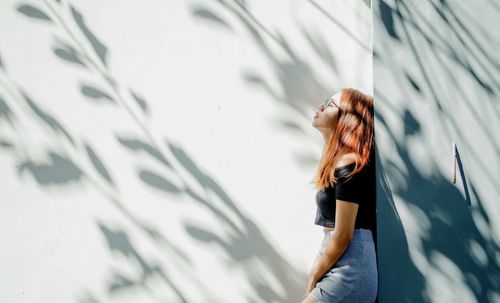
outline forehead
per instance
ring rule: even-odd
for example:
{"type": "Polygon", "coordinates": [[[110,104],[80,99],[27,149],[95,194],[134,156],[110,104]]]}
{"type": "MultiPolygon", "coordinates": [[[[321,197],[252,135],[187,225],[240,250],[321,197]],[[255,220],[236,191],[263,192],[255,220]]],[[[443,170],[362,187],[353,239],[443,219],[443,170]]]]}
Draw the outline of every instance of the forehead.
{"type": "Polygon", "coordinates": [[[336,101],[340,101],[341,92],[338,92],[331,97],[332,98],[336,101]]]}

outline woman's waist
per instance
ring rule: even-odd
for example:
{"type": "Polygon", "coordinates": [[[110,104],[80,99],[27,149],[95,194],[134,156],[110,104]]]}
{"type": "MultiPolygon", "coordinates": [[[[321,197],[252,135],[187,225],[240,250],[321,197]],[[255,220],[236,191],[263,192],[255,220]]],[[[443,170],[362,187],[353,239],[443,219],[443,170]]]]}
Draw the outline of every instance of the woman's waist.
{"type": "MultiPolygon", "coordinates": [[[[370,229],[362,228],[355,228],[353,232],[353,237],[352,241],[356,241],[360,240],[364,241],[368,240],[369,241],[373,241],[373,235],[371,230],[370,229]]],[[[330,235],[334,232],[335,228],[336,227],[323,227],[323,230],[325,234],[330,234],[330,235]]]]}

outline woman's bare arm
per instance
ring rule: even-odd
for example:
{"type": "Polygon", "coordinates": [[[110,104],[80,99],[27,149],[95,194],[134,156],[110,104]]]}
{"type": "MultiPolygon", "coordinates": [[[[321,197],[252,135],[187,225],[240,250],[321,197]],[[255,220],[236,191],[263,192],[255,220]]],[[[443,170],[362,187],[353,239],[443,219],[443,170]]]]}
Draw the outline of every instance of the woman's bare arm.
{"type": "Polygon", "coordinates": [[[316,256],[311,269],[309,272],[309,276],[311,276],[313,272],[319,261],[320,256],[319,252],[316,256]]]}
{"type": "Polygon", "coordinates": [[[323,254],[315,263],[309,279],[310,286],[320,280],[323,275],[333,266],[342,255],[348,246],[353,237],[355,221],[359,205],[351,202],[337,199],[336,208],[335,229],[326,246],[323,254]]]}

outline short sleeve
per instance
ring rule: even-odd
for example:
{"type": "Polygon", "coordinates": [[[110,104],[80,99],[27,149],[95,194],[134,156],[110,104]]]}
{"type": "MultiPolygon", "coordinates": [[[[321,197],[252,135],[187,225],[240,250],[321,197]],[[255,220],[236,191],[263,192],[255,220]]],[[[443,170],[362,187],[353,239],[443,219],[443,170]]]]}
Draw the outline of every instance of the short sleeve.
{"type": "Polygon", "coordinates": [[[357,173],[351,177],[346,177],[348,172],[343,173],[337,178],[337,182],[335,186],[335,198],[341,200],[348,201],[360,204],[363,199],[363,193],[362,195],[363,187],[363,180],[361,172],[357,173]]]}

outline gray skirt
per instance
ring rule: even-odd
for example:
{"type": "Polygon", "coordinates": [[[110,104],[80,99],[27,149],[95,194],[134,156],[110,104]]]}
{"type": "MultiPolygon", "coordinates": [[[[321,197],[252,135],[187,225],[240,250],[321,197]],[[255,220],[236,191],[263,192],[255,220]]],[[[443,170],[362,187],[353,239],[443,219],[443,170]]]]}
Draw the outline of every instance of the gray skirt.
{"type": "MultiPolygon", "coordinates": [[[[313,298],[319,303],[326,303],[339,302],[374,303],[376,298],[378,289],[378,276],[377,261],[374,242],[371,230],[359,228],[354,230],[353,239],[343,254],[335,264],[324,275],[316,284],[308,297],[313,298]]],[[[323,255],[326,246],[333,232],[324,230],[324,237],[318,255],[323,255]]]]}

